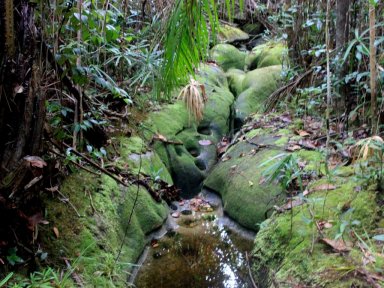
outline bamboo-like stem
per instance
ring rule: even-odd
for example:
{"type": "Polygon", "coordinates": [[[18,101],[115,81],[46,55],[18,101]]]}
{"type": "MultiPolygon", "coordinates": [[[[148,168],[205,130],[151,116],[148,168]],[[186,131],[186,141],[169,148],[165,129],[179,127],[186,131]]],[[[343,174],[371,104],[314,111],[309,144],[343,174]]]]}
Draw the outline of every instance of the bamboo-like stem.
{"type": "Polygon", "coordinates": [[[327,133],[327,137],[326,144],[327,150],[329,149],[330,135],[330,115],[332,91],[331,90],[331,81],[330,60],[330,34],[329,36],[330,30],[330,0],[327,0],[326,24],[326,60],[327,66],[326,64],[327,70],[327,87],[326,108],[326,115],[327,133]]]}
{"type": "Polygon", "coordinates": [[[378,126],[377,116],[377,105],[376,84],[377,77],[376,72],[376,48],[375,44],[376,30],[375,26],[376,20],[376,11],[374,3],[369,3],[369,16],[370,38],[370,79],[371,99],[371,103],[372,125],[372,134],[376,134],[378,126]]]}
{"type": "Polygon", "coordinates": [[[14,7],[13,0],[5,0],[5,6],[4,4],[5,10],[4,20],[5,28],[5,41],[6,53],[8,57],[12,57],[14,55],[15,51],[14,27],[14,7]]]}

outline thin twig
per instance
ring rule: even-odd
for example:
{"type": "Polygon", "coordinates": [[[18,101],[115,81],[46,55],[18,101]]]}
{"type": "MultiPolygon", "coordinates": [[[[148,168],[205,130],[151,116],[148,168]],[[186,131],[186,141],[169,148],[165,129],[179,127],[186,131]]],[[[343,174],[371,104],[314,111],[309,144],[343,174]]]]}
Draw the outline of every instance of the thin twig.
{"type": "MultiPolygon", "coordinates": [[[[116,256],[115,264],[117,263],[120,257],[124,244],[126,238],[128,234],[128,232],[132,218],[139,196],[140,187],[140,183],[139,182],[141,173],[142,165],[142,156],[140,153],[139,170],[138,168],[137,179],[137,188],[135,198],[134,200],[132,209],[129,216],[127,225],[125,229],[124,235],[119,249],[117,257],[116,256]]],[[[144,147],[144,142],[142,142],[142,146],[141,151],[144,147]]]]}
{"type": "Polygon", "coordinates": [[[257,286],[252,274],[252,273],[249,261],[248,253],[246,250],[245,256],[246,254],[246,258],[248,270],[249,276],[252,283],[253,288],[258,288],[258,286],[257,286]]]}

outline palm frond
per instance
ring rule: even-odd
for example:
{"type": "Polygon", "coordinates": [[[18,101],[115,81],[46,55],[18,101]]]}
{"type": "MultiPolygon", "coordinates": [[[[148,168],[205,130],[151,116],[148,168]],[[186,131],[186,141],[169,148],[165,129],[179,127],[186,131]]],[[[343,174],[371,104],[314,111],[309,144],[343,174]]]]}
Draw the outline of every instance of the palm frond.
{"type": "MultiPolygon", "coordinates": [[[[173,88],[178,87],[186,83],[189,77],[194,75],[199,63],[207,58],[209,49],[210,39],[216,39],[216,33],[219,22],[218,17],[218,6],[215,0],[178,0],[175,4],[173,10],[170,15],[166,29],[164,44],[164,59],[162,68],[156,91],[157,91],[158,98],[169,99],[173,88]]],[[[235,0],[226,0],[228,14],[231,15],[231,11],[234,6],[235,0]]],[[[244,1],[240,0],[241,4],[244,1]]]]}

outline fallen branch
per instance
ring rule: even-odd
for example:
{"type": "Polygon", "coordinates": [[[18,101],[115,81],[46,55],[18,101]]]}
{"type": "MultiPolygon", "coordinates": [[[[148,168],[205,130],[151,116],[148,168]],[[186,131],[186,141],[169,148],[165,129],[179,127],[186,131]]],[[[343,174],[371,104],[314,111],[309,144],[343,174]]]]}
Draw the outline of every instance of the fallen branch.
{"type": "MultiPolygon", "coordinates": [[[[119,178],[114,174],[110,172],[81,153],[75,150],[70,146],[65,143],[62,143],[66,148],[71,149],[69,150],[77,156],[80,157],[89,164],[95,168],[99,170],[105,174],[109,176],[115,180],[119,183],[126,187],[130,186],[125,182],[119,178]]],[[[60,148],[60,146],[51,139],[51,143],[55,145],[59,150],[60,148]]]]}
{"type": "Polygon", "coordinates": [[[290,82],[284,86],[278,89],[267,98],[264,105],[265,109],[263,110],[266,112],[271,112],[275,107],[278,102],[285,96],[290,94],[295,90],[296,90],[301,83],[305,79],[313,74],[313,70],[311,69],[298,76],[290,82]]]}

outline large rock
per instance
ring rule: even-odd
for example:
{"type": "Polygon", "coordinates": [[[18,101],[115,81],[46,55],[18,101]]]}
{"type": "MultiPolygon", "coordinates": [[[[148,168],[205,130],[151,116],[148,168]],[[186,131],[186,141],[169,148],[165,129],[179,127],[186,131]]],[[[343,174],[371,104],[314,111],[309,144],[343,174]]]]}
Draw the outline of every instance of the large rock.
{"type": "Polygon", "coordinates": [[[210,53],[211,57],[212,61],[213,60],[225,71],[229,70],[230,68],[234,68],[242,70],[244,70],[245,63],[246,53],[239,50],[235,47],[229,44],[217,44],[212,48],[210,53]]]}
{"type": "MultiPolygon", "coordinates": [[[[363,183],[352,177],[333,176],[331,185],[338,189],[326,191],[322,190],[312,193],[306,197],[306,203],[282,214],[275,214],[261,225],[261,229],[256,237],[253,255],[253,273],[259,287],[371,287],[358,273],[348,273],[349,269],[355,269],[361,263],[367,259],[367,250],[374,251],[374,243],[364,237],[372,234],[377,224],[376,219],[380,209],[376,202],[376,189],[363,188],[363,183]],[[318,239],[323,238],[334,242],[336,237],[342,230],[342,234],[338,238],[339,243],[343,240],[350,243],[357,242],[350,252],[339,253],[318,239]],[[355,235],[363,236],[365,241],[369,241],[368,247],[364,242],[358,241],[355,235]],[[316,225],[321,228],[321,236],[316,225]],[[328,225],[324,228],[324,222],[328,225]],[[362,245],[367,248],[361,249],[362,245]]],[[[368,272],[383,268],[382,263],[367,261],[363,268],[368,272]]],[[[325,178],[311,184],[308,190],[323,186],[328,182],[325,178]]],[[[344,170],[351,167],[343,167],[344,170]]],[[[313,165],[313,161],[308,162],[313,165]]]]}
{"type": "MultiPolygon", "coordinates": [[[[166,203],[157,203],[144,188],[133,185],[129,187],[124,187],[108,176],[104,175],[99,176],[83,171],[68,176],[60,188],[60,192],[67,198],[69,202],[62,202],[57,198],[50,198],[49,193],[45,194],[46,219],[50,222],[44,229],[39,229],[39,245],[43,251],[48,251],[50,263],[61,260],[63,256],[75,260],[76,268],[81,274],[81,278],[85,287],[126,287],[126,272],[133,267],[127,266],[114,270],[113,280],[107,272],[115,261],[116,255],[120,254],[119,263],[135,263],[138,259],[148,241],[146,236],[155,229],[161,227],[168,215],[168,209],[166,203]],[[58,231],[55,238],[53,231],[58,231]],[[135,208],[130,217],[135,202],[135,208]],[[138,194],[137,202],[134,200],[138,194]]],[[[67,287],[76,287],[75,282],[67,287]]]]}
{"type": "Polygon", "coordinates": [[[228,133],[230,124],[230,117],[234,100],[233,94],[229,91],[226,77],[224,72],[217,65],[202,65],[195,79],[205,85],[205,90],[209,101],[205,104],[204,113],[204,117],[200,123],[196,123],[194,119],[190,117],[184,103],[178,102],[163,107],[161,111],[152,113],[147,123],[152,133],[147,135],[149,141],[154,132],[163,135],[169,140],[182,143],[181,145],[169,144],[157,141],[154,143],[154,149],[168,169],[176,185],[182,189],[182,196],[187,197],[192,197],[200,191],[202,183],[208,172],[213,166],[216,160],[216,144],[222,137],[228,133]]]}
{"type": "Polygon", "coordinates": [[[245,60],[245,64],[246,70],[252,70],[265,67],[276,65],[281,65],[283,60],[283,56],[286,50],[286,48],[282,43],[268,42],[261,45],[256,46],[247,56],[245,60]]]}
{"type": "Polygon", "coordinates": [[[204,186],[220,194],[223,200],[225,212],[237,222],[247,228],[256,231],[259,229],[259,224],[265,220],[267,215],[269,215],[274,205],[281,202],[284,197],[282,189],[279,185],[274,184],[260,185],[264,176],[262,175],[270,165],[261,166],[261,164],[283,152],[278,147],[283,147],[289,139],[283,136],[267,135],[259,136],[259,133],[254,132],[246,136],[248,140],[239,142],[232,147],[226,154],[222,161],[218,163],[204,182],[204,186]],[[273,144],[273,148],[265,149],[257,152],[257,145],[269,145],[273,144]]]}
{"type": "Polygon", "coordinates": [[[242,83],[242,88],[243,92],[238,96],[235,103],[236,121],[238,125],[244,122],[244,119],[252,113],[255,113],[260,111],[262,107],[263,103],[269,95],[273,93],[278,87],[278,83],[281,78],[281,65],[277,65],[256,69],[247,73],[246,74],[242,83]]]}
{"type": "Polygon", "coordinates": [[[218,40],[223,43],[231,43],[239,41],[243,41],[249,39],[249,35],[245,32],[238,28],[230,25],[224,24],[219,27],[218,36],[218,40]]]}
{"type": "Polygon", "coordinates": [[[236,69],[229,69],[226,74],[227,75],[228,83],[230,90],[233,94],[236,97],[240,95],[243,90],[243,82],[246,73],[242,70],[236,69]]]}

